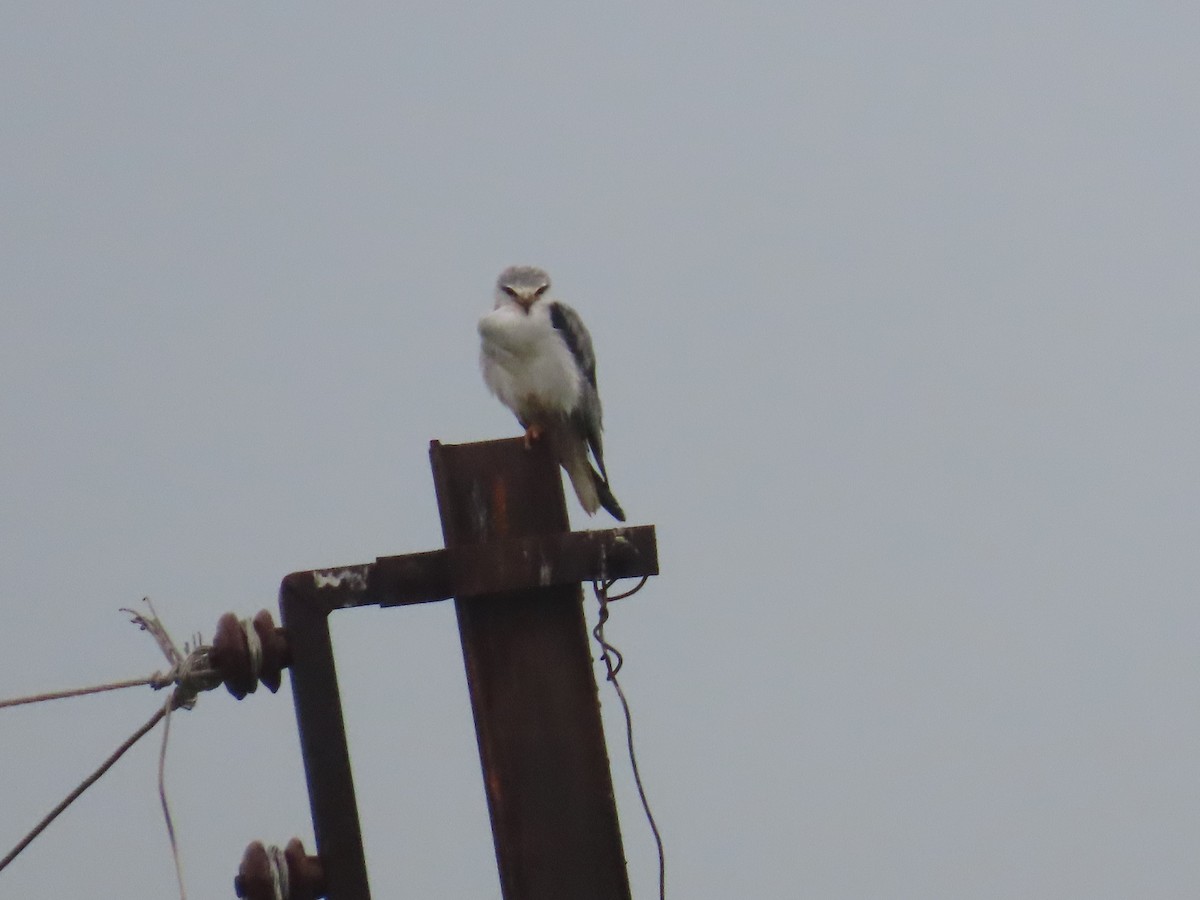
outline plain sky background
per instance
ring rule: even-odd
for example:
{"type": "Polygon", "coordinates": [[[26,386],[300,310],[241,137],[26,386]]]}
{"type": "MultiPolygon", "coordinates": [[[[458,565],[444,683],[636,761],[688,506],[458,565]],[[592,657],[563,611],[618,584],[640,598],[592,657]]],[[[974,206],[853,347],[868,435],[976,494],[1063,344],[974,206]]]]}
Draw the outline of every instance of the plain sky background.
{"type": "MultiPolygon", "coordinates": [[[[1167,2],[533,3],[37,3],[0,7],[0,697],[150,674],[164,661],[117,610],[149,595],[178,640],[211,632],[221,612],[273,609],[285,573],[441,546],[426,444],[513,436],[517,426],[480,382],[475,325],[505,264],[538,263],[590,325],[598,351],[610,476],[632,523],[657,525],[663,575],[614,613],[608,635],[622,650],[644,776],[667,846],[671,898],[1194,898],[1200,879],[1200,584],[1197,392],[1200,327],[1200,6],[1167,2]]],[[[500,897],[452,608],[445,604],[335,616],[335,638],[375,897],[500,897]]],[[[287,685],[238,703],[220,690],[173,720],[167,779],[191,897],[224,897],[248,842],[313,838],[287,685]]],[[[158,732],[129,754],[0,876],[4,897],[173,897],[177,888],[155,785],[158,732]]],[[[162,697],[147,689],[0,711],[0,854],[150,714],[162,697]]],[[[630,781],[614,697],[601,688],[634,895],[654,896],[656,857],[630,781]]],[[[575,527],[610,527],[583,515],[571,498],[575,527]]]]}

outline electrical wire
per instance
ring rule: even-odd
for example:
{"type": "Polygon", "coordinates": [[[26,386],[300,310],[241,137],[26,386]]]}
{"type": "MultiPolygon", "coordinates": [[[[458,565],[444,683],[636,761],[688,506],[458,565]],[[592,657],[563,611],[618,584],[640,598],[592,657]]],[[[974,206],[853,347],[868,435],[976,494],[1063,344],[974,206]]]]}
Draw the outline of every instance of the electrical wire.
{"type": "Polygon", "coordinates": [[[592,633],[601,648],[601,660],[606,664],[607,680],[612,683],[621,704],[625,720],[628,751],[633,775],[644,812],[656,843],[659,867],[659,899],[665,900],[665,853],[662,838],[651,810],[641,777],[634,747],[632,716],[628,702],[617,678],[617,674],[624,663],[623,655],[604,637],[604,629],[609,617],[608,604],[613,601],[626,598],[638,592],[648,580],[648,576],[643,576],[637,585],[629,591],[610,597],[607,593],[616,580],[593,581],[593,590],[599,603],[599,617],[592,633]]]}

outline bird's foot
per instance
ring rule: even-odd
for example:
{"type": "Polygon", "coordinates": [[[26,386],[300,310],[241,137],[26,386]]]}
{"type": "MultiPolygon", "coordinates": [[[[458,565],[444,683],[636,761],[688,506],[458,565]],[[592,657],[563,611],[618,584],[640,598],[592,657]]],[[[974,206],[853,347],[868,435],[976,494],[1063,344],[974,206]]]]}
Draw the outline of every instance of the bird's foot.
{"type": "Polygon", "coordinates": [[[543,435],[543,430],[540,425],[535,424],[527,426],[524,437],[525,449],[532,449],[533,444],[541,439],[543,435]]]}

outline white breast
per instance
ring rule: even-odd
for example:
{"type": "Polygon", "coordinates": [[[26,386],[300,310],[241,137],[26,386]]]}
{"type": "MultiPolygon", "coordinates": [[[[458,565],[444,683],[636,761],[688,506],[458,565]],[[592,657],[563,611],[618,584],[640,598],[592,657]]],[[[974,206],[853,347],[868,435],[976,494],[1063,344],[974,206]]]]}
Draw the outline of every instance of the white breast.
{"type": "Polygon", "coordinates": [[[481,338],[481,366],[484,379],[490,390],[526,423],[538,421],[548,416],[567,415],[577,406],[581,391],[580,374],[570,350],[550,321],[548,303],[534,303],[528,314],[516,304],[505,304],[480,319],[478,327],[481,338]]]}

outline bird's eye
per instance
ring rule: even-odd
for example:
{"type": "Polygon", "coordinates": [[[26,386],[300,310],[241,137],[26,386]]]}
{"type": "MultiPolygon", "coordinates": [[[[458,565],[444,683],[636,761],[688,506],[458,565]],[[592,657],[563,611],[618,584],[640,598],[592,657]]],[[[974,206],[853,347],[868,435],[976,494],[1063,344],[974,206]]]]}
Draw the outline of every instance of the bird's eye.
{"type": "Polygon", "coordinates": [[[517,297],[515,290],[511,287],[503,284],[502,289],[506,294],[515,299],[517,297]]]}
{"type": "Polygon", "coordinates": [[[548,289],[549,285],[545,284],[537,288],[534,295],[539,297],[543,295],[548,289]]]}

